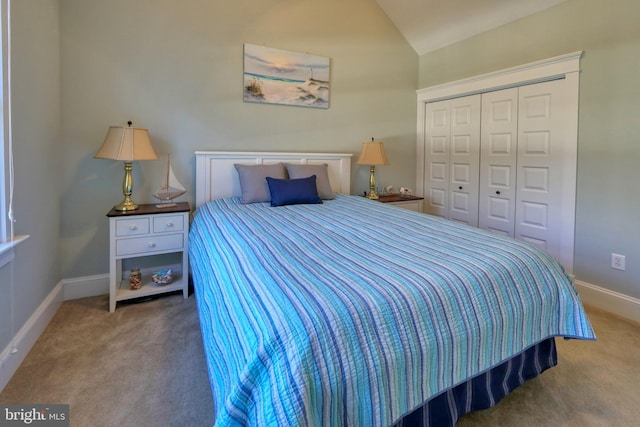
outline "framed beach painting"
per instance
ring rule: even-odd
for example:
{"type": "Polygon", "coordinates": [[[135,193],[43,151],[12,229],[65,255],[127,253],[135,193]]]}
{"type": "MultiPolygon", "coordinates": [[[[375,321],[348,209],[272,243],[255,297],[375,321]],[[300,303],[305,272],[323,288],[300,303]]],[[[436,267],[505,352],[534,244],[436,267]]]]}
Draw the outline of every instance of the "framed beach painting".
{"type": "Polygon", "coordinates": [[[250,102],[310,107],[327,109],[329,105],[330,67],[330,61],[328,57],[324,57],[251,44],[244,44],[244,102],[250,102]]]}

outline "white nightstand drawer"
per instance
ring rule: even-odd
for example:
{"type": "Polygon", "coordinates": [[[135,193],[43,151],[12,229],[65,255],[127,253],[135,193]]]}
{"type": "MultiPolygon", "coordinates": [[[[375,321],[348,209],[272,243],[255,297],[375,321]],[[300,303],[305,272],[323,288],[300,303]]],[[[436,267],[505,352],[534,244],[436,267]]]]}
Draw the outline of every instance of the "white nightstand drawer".
{"type": "Polygon", "coordinates": [[[422,212],[422,202],[421,200],[419,201],[395,202],[391,203],[390,204],[406,209],[418,212],[422,212]]]}
{"type": "Polygon", "coordinates": [[[402,208],[418,212],[423,212],[423,198],[421,197],[409,195],[391,194],[384,194],[379,196],[378,201],[384,203],[396,206],[402,208]]]}
{"type": "Polygon", "coordinates": [[[182,231],[184,228],[183,220],[184,216],[182,215],[177,215],[173,216],[167,215],[161,215],[153,218],[153,232],[158,233],[178,231],[182,231]]]}
{"type": "Polygon", "coordinates": [[[172,234],[170,235],[158,235],[127,239],[118,239],[116,242],[116,256],[120,256],[138,254],[143,254],[162,251],[175,250],[180,250],[184,249],[184,234],[172,234]]]}
{"type": "Polygon", "coordinates": [[[130,218],[128,219],[120,219],[116,221],[116,236],[132,236],[145,234],[149,233],[149,218],[130,218]]]}

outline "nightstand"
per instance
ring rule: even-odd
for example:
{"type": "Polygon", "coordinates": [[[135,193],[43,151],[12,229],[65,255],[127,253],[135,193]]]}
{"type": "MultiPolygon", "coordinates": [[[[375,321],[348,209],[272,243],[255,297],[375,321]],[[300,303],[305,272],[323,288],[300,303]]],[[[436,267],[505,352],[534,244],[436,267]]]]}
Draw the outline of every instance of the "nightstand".
{"type": "Polygon", "coordinates": [[[387,194],[379,195],[378,202],[385,203],[397,206],[402,208],[419,212],[423,212],[423,202],[424,198],[410,195],[402,195],[393,193],[395,194],[387,194]]]}
{"type": "Polygon", "coordinates": [[[108,214],[110,226],[110,234],[109,311],[114,312],[117,302],[130,299],[181,290],[184,298],[188,298],[188,238],[190,205],[186,202],[182,202],[173,207],[157,208],[155,204],[140,205],[136,211],[123,212],[112,209],[108,214]],[[152,281],[153,272],[168,268],[172,269],[172,281],[165,285],[157,285],[152,281]],[[142,275],[142,286],[138,289],[130,289],[129,279],[130,269],[140,268],[142,275]],[[123,262],[126,267],[123,272],[123,262]]]}

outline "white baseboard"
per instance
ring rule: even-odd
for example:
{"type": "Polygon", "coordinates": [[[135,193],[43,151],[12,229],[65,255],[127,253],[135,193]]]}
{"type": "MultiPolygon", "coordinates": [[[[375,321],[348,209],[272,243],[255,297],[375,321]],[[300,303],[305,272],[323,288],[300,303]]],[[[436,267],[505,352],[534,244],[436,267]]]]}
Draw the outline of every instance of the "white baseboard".
{"type": "Polygon", "coordinates": [[[0,354],[0,391],[2,391],[13,375],[17,370],[41,334],[45,329],[59,308],[63,301],[63,283],[59,282],[34,312],[14,337],[7,347],[0,354]]]}
{"type": "Polygon", "coordinates": [[[107,294],[109,293],[109,274],[104,274],[102,275],[88,276],[71,279],[63,279],[64,289],[64,301],[107,294]]]}
{"type": "Polygon", "coordinates": [[[600,309],[621,317],[640,323],[640,299],[632,297],[578,280],[574,280],[575,284],[583,303],[600,309]]]}
{"type": "Polygon", "coordinates": [[[0,391],[2,391],[57,311],[63,301],[107,294],[109,290],[109,274],[90,276],[72,279],[65,279],[58,283],[35,311],[9,344],[0,354],[0,391]]]}

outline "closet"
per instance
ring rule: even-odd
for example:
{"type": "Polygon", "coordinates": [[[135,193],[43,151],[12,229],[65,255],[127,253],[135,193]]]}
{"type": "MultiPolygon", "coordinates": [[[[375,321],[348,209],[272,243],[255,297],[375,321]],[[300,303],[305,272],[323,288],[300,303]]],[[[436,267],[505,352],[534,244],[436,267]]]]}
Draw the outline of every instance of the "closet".
{"type": "Polygon", "coordinates": [[[455,93],[455,83],[448,90],[451,95],[434,99],[443,88],[424,90],[421,101],[419,92],[418,173],[417,189],[424,198],[424,212],[485,229],[489,231],[529,242],[557,257],[568,272],[572,273],[573,261],[577,135],[577,75],[567,72],[533,80],[515,81],[506,85],[479,87],[472,95],[455,93]]]}

